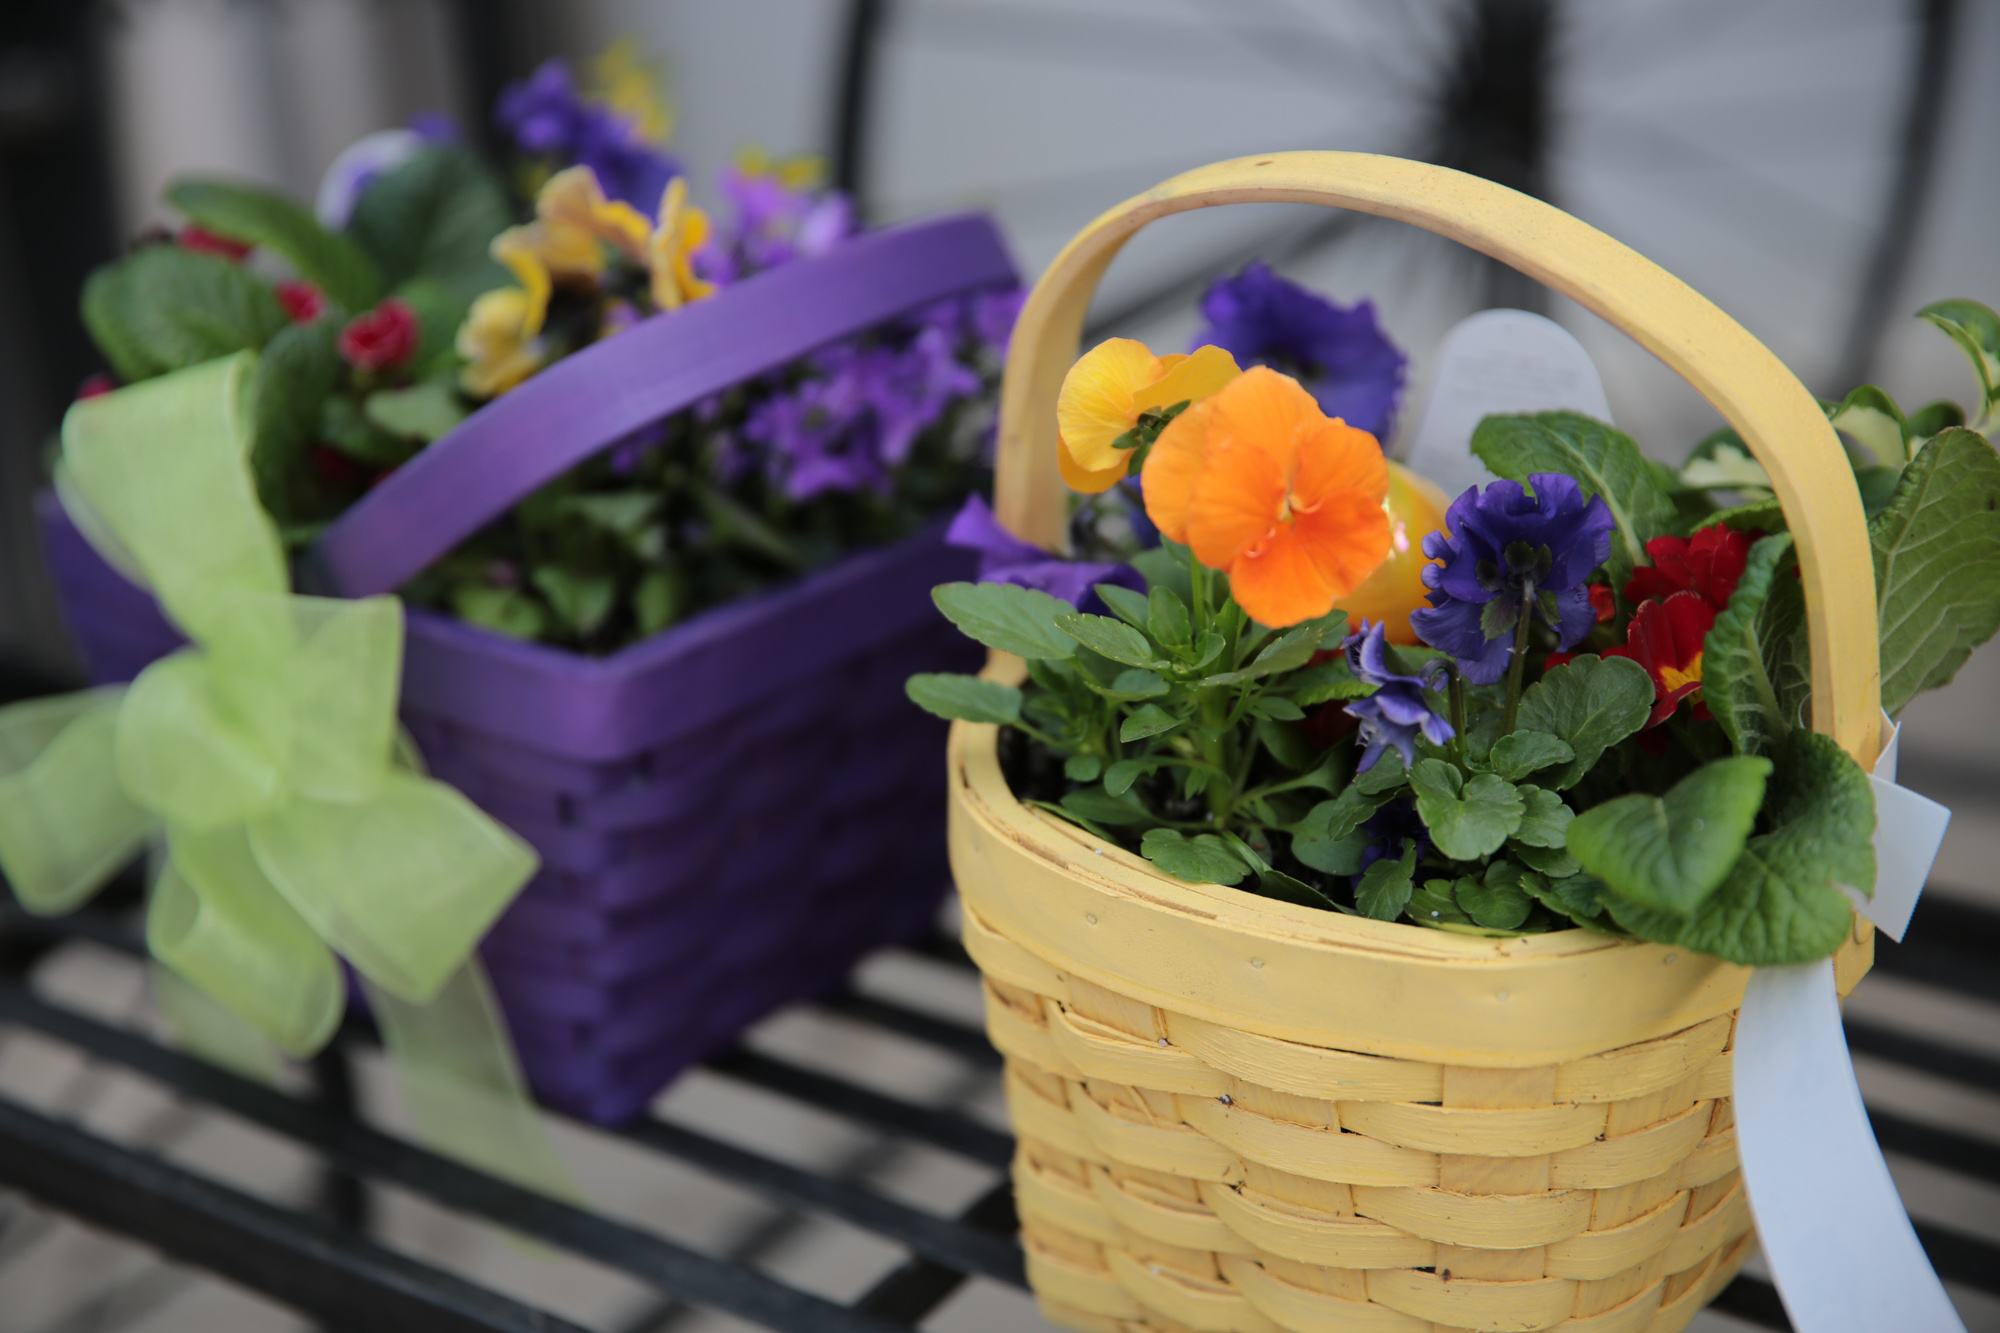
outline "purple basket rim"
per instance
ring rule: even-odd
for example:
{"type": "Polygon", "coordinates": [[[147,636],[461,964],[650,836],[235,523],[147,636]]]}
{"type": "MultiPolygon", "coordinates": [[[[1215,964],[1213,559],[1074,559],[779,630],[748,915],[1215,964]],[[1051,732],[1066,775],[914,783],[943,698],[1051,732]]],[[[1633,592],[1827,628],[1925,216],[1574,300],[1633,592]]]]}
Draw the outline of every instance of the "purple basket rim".
{"type": "Polygon", "coordinates": [[[651,318],[563,359],[477,411],[377,486],[324,532],[300,573],[304,587],[352,597],[392,591],[544,483],[652,423],[820,347],[942,299],[1019,280],[992,221],[979,213],[930,219],[863,235],[826,253],[756,275],[708,300],[651,318]]]}

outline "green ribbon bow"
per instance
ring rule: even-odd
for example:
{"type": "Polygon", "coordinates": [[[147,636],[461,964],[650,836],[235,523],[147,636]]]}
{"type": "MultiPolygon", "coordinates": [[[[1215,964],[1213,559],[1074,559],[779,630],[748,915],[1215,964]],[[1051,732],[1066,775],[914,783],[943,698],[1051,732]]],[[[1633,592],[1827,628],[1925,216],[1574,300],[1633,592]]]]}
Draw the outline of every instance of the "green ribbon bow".
{"type": "Polygon", "coordinates": [[[150,665],[129,687],[87,691],[0,709],[0,865],[24,906],[40,915],[71,911],[162,833],[166,854],[151,892],[146,934],[153,957],[291,1056],[307,1056],[329,1041],[345,1008],[342,956],[361,977],[419,1130],[439,1149],[560,1193],[571,1193],[527,1102],[505,1029],[472,950],[537,867],[534,851],[450,787],[422,775],[396,724],[404,619],[394,596],[349,601],[292,595],[279,534],[258,503],[248,463],[252,353],[241,353],[75,404],[65,419],[58,482],[70,511],[99,550],[144,581],[193,645],[150,665]]]}

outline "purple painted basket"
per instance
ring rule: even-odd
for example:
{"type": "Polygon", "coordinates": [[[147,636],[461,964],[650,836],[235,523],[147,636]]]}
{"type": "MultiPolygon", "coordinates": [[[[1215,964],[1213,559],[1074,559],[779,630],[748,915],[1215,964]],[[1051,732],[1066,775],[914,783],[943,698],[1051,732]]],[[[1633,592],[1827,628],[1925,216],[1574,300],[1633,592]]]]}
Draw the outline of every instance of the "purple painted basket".
{"type": "MultiPolygon", "coordinates": [[[[504,637],[424,610],[408,609],[402,716],[433,770],[534,844],[543,867],[481,946],[530,1081],[544,1101],[602,1123],[632,1117],[678,1072],[774,1008],[832,987],[863,952],[922,931],[947,885],[943,784],[935,766],[945,726],[908,705],[900,684],[911,671],[976,669],[981,653],[935,613],[927,594],[935,583],[973,576],[973,556],[942,544],[942,521],[903,543],[855,555],[788,587],[715,609],[610,656],[597,659],[504,637]]],[[[382,483],[328,531],[300,578],[311,590],[358,596],[392,590],[546,481],[664,416],[822,345],[938,300],[1016,279],[989,221],[965,215],[869,234],[825,255],[771,271],[568,357],[489,405],[382,483]]],[[[95,681],[124,681],[181,641],[146,593],[104,564],[48,493],[38,505],[44,543],[70,629],[95,681]]]]}

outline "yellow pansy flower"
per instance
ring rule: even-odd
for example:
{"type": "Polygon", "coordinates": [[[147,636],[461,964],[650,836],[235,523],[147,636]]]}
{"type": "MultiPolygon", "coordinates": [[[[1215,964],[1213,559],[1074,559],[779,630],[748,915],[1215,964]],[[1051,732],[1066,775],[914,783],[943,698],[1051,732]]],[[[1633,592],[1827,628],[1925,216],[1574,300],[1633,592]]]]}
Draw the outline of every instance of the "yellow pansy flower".
{"type": "Polygon", "coordinates": [[[701,209],[687,203],[686,179],[675,176],[663,193],[657,224],[646,247],[646,262],[650,272],[650,290],[656,306],[663,311],[678,309],[684,304],[712,295],[717,288],[694,273],[690,256],[707,241],[710,231],[709,219],[701,209]]]}
{"type": "Polygon", "coordinates": [[[639,138],[650,144],[664,144],[670,136],[673,126],[673,115],[660,90],[661,79],[656,62],[645,60],[635,39],[626,37],[613,41],[593,62],[591,83],[596,99],[632,124],[639,138]]]}
{"type": "Polygon", "coordinates": [[[1103,342],[1079,359],[1066,375],[1058,400],[1058,463],[1065,482],[1078,492],[1097,493],[1108,489],[1126,475],[1133,450],[1117,443],[1138,424],[1140,416],[1184,402],[1193,403],[1211,396],[1242,373],[1230,354],[1220,347],[1204,346],[1192,353],[1157,356],[1137,340],[1116,338],[1103,342]]]}
{"type": "MultiPolygon", "coordinates": [[[[536,203],[537,219],[553,242],[566,247],[580,244],[580,236],[610,245],[635,263],[643,263],[646,242],[651,229],[643,214],[624,201],[607,199],[593,170],[586,166],[575,166],[556,173],[539,190],[536,203]]],[[[597,257],[598,269],[589,270],[593,275],[602,268],[602,256],[597,257]]]]}
{"type": "Polygon", "coordinates": [[[541,366],[541,350],[537,338],[546,310],[546,275],[540,303],[530,291],[519,288],[499,288],[479,296],[457,334],[456,348],[468,363],[461,374],[461,384],[468,394],[484,398],[496,396],[520,383],[541,366]]]}

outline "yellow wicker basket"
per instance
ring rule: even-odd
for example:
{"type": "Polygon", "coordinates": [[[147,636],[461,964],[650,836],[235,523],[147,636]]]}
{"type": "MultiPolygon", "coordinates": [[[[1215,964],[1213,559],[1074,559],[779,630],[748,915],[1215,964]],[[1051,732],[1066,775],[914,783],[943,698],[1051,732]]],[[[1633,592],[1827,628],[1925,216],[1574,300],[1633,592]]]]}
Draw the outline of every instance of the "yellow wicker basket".
{"type": "MultiPolygon", "coordinates": [[[[957,723],[949,747],[952,861],[965,907],[965,943],[984,973],[990,1036],[1006,1057],[1009,1110],[1020,1145],[1013,1172],[1031,1280],[1047,1317],[1076,1329],[1410,1333],[1554,1329],[1614,1333],[1678,1331],[1734,1275],[1754,1243],[1732,1132],[1729,1041],[1748,972],[1707,957],[1578,930],[1514,940],[1481,939],[1317,911],[1218,886],[1189,885],[1013,798],[997,764],[995,727],[957,723]]],[[[1872,766],[1880,717],[1872,573],[1862,510],[1837,440],[1813,398],[1771,353],[1701,296],[1621,245],[1550,206],[1477,178],[1397,159],[1341,153],[1289,153],[1230,161],[1180,176],[1104,214],[1073,241],[1038,284],[1018,323],[1003,393],[997,512],[1015,533],[1054,548],[1065,514],[1056,464],[1054,404],[1096,282],[1125,239],[1153,217],[1252,199],[1324,203],[1411,221],[1506,261],[1625,329],[1694,384],[1738,430],[1769,472],[1797,539],[1812,623],[1814,723],[1872,766]]],[[[1872,928],[1860,917],[1836,964],[1844,995],[1872,962],[1872,928]]],[[[1018,681],[1020,663],[1001,658],[989,669],[1018,681]]]]}

